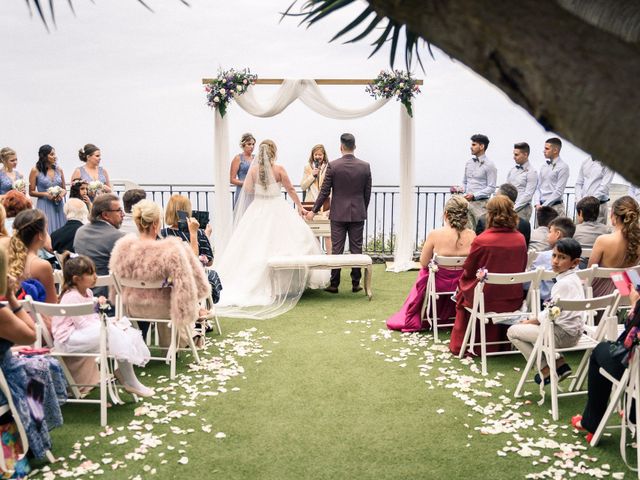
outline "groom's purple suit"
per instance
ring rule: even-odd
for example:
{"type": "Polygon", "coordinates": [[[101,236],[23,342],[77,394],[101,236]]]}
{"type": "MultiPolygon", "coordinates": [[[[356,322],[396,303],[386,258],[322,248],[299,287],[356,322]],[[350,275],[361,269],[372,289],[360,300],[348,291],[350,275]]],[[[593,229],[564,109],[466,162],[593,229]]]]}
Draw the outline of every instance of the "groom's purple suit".
{"type": "MultiPolygon", "coordinates": [[[[349,237],[349,251],[353,254],[362,254],[364,223],[367,217],[367,210],[371,194],[371,173],[369,163],[356,158],[353,154],[345,154],[344,156],[329,163],[321,189],[312,210],[314,214],[318,212],[327,198],[331,195],[330,215],[332,248],[332,254],[343,254],[347,233],[349,237]]],[[[355,268],[350,272],[353,286],[359,285],[361,277],[361,269],[355,268]]],[[[338,287],[340,280],[340,269],[333,269],[331,273],[331,286],[338,287]]]]}

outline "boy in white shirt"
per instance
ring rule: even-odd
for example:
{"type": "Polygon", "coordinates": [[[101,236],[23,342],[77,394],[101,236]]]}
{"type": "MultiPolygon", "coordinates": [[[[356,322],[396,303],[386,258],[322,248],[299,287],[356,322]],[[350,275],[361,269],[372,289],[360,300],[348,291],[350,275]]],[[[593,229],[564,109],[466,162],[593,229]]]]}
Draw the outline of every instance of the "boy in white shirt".
{"type": "MultiPolygon", "coordinates": [[[[579,300],[585,298],[582,282],[575,273],[579,263],[582,249],[579,243],[571,238],[561,238],[556,243],[552,252],[551,264],[553,271],[557,274],[556,281],[551,290],[551,300],[579,300]]],[[[534,345],[542,329],[540,320],[546,321],[549,314],[548,309],[541,311],[541,318],[524,320],[510,327],[507,332],[508,338],[524,356],[528,360],[533,350],[534,345]]],[[[571,347],[577,344],[583,332],[585,322],[583,312],[568,312],[560,312],[558,317],[554,319],[554,334],[556,347],[561,348],[571,347]]],[[[571,375],[571,368],[565,361],[564,357],[560,356],[556,361],[556,370],[559,382],[571,375]]],[[[550,376],[548,365],[543,357],[543,364],[542,373],[545,385],[549,383],[550,376]]],[[[539,384],[542,380],[537,373],[534,380],[539,384]]]]}

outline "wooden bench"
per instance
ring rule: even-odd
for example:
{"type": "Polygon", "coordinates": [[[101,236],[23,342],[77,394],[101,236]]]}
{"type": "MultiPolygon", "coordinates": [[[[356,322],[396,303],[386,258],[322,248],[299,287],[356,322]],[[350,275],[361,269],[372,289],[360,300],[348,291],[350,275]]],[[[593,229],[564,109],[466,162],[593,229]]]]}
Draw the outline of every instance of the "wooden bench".
{"type": "Polygon", "coordinates": [[[372,273],[372,260],[370,256],[363,254],[345,254],[343,255],[315,255],[293,256],[279,256],[269,258],[267,265],[274,270],[282,269],[307,268],[311,270],[318,269],[357,268],[364,268],[364,291],[370,301],[372,297],[371,285],[372,273]]]}

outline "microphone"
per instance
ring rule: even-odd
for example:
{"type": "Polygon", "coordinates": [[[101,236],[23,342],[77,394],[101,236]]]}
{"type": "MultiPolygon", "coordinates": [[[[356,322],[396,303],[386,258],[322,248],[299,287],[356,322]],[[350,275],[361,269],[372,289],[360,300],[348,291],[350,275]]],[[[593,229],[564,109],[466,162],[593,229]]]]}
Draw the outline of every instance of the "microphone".
{"type": "MultiPolygon", "coordinates": [[[[318,161],[314,159],[313,164],[314,162],[314,169],[318,169],[319,167],[319,163],[318,161]]],[[[317,174],[313,174],[314,178],[317,178],[318,176],[317,174]]]]}

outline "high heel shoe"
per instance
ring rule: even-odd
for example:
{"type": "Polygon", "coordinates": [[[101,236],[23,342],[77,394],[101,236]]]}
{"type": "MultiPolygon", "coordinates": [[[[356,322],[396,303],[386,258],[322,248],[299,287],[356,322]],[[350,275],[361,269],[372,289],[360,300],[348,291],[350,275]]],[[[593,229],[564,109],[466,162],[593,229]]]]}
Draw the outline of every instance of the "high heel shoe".
{"type": "Polygon", "coordinates": [[[576,429],[580,431],[585,431],[585,429],[580,423],[583,417],[580,414],[573,416],[571,420],[571,425],[576,429]]]}
{"type": "Polygon", "coordinates": [[[118,382],[124,389],[126,391],[131,394],[134,394],[141,397],[151,397],[155,395],[155,391],[153,389],[143,386],[142,386],[145,390],[140,389],[129,385],[125,382],[120,371],[117,369],[113,372],[118,382]]]}

